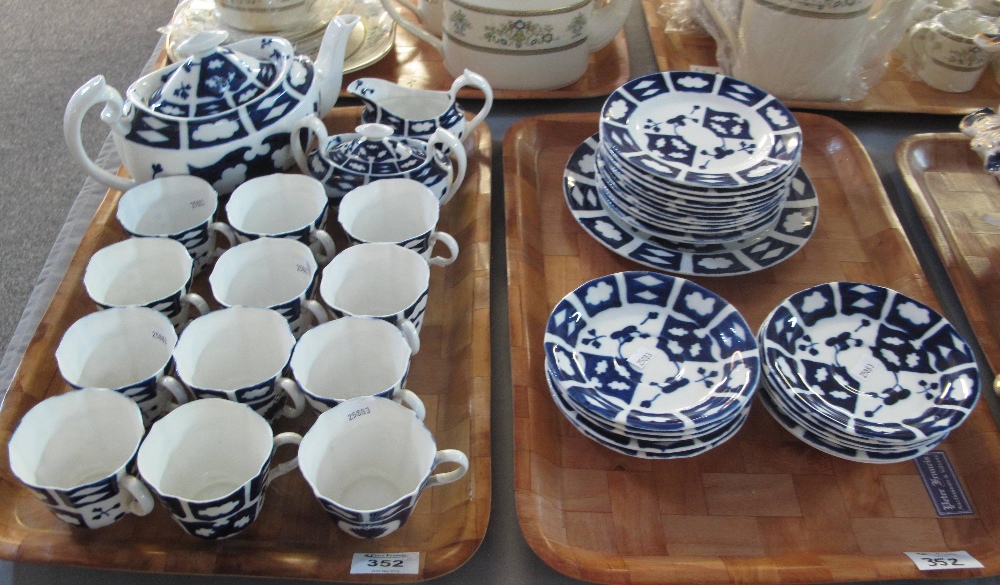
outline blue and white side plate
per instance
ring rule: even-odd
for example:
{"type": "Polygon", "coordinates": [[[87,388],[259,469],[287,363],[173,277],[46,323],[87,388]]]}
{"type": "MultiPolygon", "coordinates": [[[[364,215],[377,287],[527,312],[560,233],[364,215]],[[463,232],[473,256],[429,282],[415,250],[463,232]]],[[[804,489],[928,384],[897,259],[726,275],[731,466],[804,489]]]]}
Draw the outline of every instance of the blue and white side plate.
{"type": "Polygon", "coordinates": [[[761,349],[777,393],[817,414],[840,434],[898,444],[914,443],[944,435],[967,419],[980,394],[980,378],[975,359],[968,345],[946,319],[928,306],[893,290],[871,284],[836,282],[819,285],[796,293],[778,305],[760,332],[761,349]]]}
{"type": "Polygon", "coordinates": [[[659,238],[652,238],[629,226],[605,208],[597,188],[595,160],[598,138],[596,134],[582,143],[569,158],[563,177],[564,196],[571,213],[584,230],[607,248],[620,255],[648,267],[683,275],[700,276],[727,276],[753,273],[773,266],[785,260],[800,250],[814,233],[819,211],[818,198],[811,182],[803,170],[799,169],[790,183],[791,188],[775,227],[744,242],[685,247],[659,238]]]}
{"type": "Polygon", "coordinates": [[[705,186],[733,186],[764,183],[798,165],[801,159],[802,133],[794,115],[777,99],[763,90],[736,79],[716,74],[685,71],[672,71],[647,75],[627,82],[608,97],[601,111],[600,139],[612,153],[629,166],[682,185],[705,186]]]}
{"type": "Polygon", "coordinates": [[[678,432],[734,418],[750,400],[758,382],[760,372],[756,338],[738,311],[722,298],[693,282],[659,273],[636,271],[611,274],[586,282],[556,304],[547,323],[544,344],[548,370],[558,390],[575,406],[615,424],[651,432],[678,432]]]}
{"type": "Polygon", "coordinates": [[[712,433],[696,439],[685,439],[673,441],[660,441],[639,439],[618,434],[611,429],[596,423],[586,418],[556,390],[551,377],[547,373],[546,377],[553,400],[559,410],[573,425],[584,436],[604,447],[621,454],[639,458],[652,459],[674,459],[691,457],[701,454],[722,444],[737,434],[749,416],[750,402],[745,405],[743,410],[739,412],[734,420],[730,421],[712,433]]]}

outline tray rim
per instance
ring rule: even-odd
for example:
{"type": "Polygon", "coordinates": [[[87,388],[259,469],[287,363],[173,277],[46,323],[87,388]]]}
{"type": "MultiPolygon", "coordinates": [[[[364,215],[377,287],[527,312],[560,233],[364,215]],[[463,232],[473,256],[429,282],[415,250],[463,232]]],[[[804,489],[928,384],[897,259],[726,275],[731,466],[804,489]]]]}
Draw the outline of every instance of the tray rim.
{"type": "MultiPolygon", "coordinates": [[[[883,574],[874,562],[882,558],[898,567],[912,568],[912,563],[896,554],[859,556],[869,573],[851,578],[844,575],[832,576],[830,565],[808,564],[818,560],[838,558],[837,554],[786,554],[782,561],[766,567],[750,567],[752,557],[739,557],[740,571],[736,573],[733,566],[721,564],[719,556],[684,556],[674,565],[655,564],[658,557],[628,557],[632,564],[620,558],[598,557],[599,552],[578,548],[549,540],[538,525],[539,508],[547,505],[537,493],[523,487],[517,476],[525,474],[529,463],[519,461],[518,451],[523,450],[515,427],[515,497],[518,520],[529,547],[552,568],[570,577],[604,583],[758,583],[816,583],[815,572],[802,577],[801,570],[815,569],[828,577],[824,582],[867,581],[883,574]],[[697,580],[679,578],[685,570],[693,573],[702,571],[697,580]],[[642,570],[642,575],[635,578],[630,565],[642,570]],[[725,579],[718,578],[719,573],[727,575],[725,579]]],[[[525,255],[542,255],[541,251],[533,248],[523,253],[511,250],[512,243],[520,234],[516,219],[521,196],[510,191],[518,178],[510,169],[517,165],[517,143],[525,141],[522,133],[542,121],[596,125],[596,113],[566,113],[542,115],[524,119],[512,126],[503,141],[504,177],[507,221],[508,287],[511,291],[508,310],[511,315],[518,314],[522,281],[527,279],[517,273],[525,270],[525,255]]],[[[857,136],[837,120],[815,113],[793,112],[797,115],[811,116],[839,132],[839,138],[848,142],[847,147],[860,157],[859,164],[879,187],[880,197],[889,206],[888,197],[869,156],[857,136]]],[[[926,277],[910,241],[906,237],[897,215],[893,211],[888,227],[899,233],[919,272],[882,285],[899,290],[899,281],[917,279],[927,284],[926,277]]],[[[949,575],[953,578],[980,577],[1000,572],[1000,535],[992,543],[999,546],[992,550],[987,563],[990,572],[966,571],[949,575]]],[[[512,370],[526,358],[517,354],[516,337],[525,338],[527,325],[511,320],[508,327],[512,348],[512,370]]],[[[519,376],[516,371],[512,371],[515,399],[515,413],[519,410],[517,400],[519,376]]],[[[933,574],[895,575],[883,578],[934,578],[933,574]]],[[[940,311],[936,298],[931,292],[929,298],[920,299],[940,311]]],[[[993,445],[994,455],[1000,454],[1000,449],[993,445]]],[[[526,413],[529,406],[522,406],[526,413]]]]}
{"type": "MultiPolygon", "coordinates": [[[[991,106],[1000,100],[1000,90],[992,98],[993,102],[976,106],[960,107],[935,104],[918,104],[911,107],[904,104],[878,103],[874,104],[867,102],[867,98],[855,101],[816,101],[791,99],[782,100],[789,108],[798,109],[827,110],[855,112],[908,113],[950,115],[961,115],[968,114],[984,106],[991,106]]],[[[661,46],[667,44],[665,34],[662,29],[662,20],[657,10],[662,0],[641,0],[647,21],[649,35],[657,64],[661,59],[670,62],[670,56],[660,52],[661,46]]],[[[992,76],[991,65],[987,65],[984,76],[992,76]]],[[[713,64],[705,66],[718,67],[717,63],[713,55],[713,64]]],[[[941,92],[943,99],[954,94],[941,92]]],[[[921,83],[916,81],[906,83],[921,83]]],[[[993,82],[994,87],[999,84],[993,82]]]]}
{"type": "MultiPolygon", "coordinates": [[[[101,530],[70,529],[60,551],[67,548],[70,541],[75,549],[72,554],[52,554],[46,541],[35,547],[11,537],[11,528],[0,521],[0,560],[152,573],[307,579],[347,582],[372,582],[372,575],[348,573],[331,566],[329,544],[309,548],[316,554],[311,563],[302,562],[303,552],[289,556],[289,550],[276,550],[272,545],[255,548],[239,538],[203,543],[195,539],[193,555],[219,556],[229,570],[199,572],[197,560],[190,564],[197,569],[163,570],[152,558],[171,552],[162,548],[135,558],[120,550],[111,563],[85,558],[78,551],[101,539],[101,530]],[[257,554],[256,563],[243,565],[234,559],[248,552],[257,554]],[[223,552],[218,549],[230,543],[237,543],[223,552]]],[[[464,537],[432,550],[409,551],[420,553],[420,571],[414,575],[378,575],[380,582],[415,582],[439,577],[456,570],[466,563],[482,545],[490,518],[492,495],[491,419],[489,410],[492,379],[491,343],[488,328],[471,326],[472,336],[466,349],[468,366],[458,373],[468,380],[469,396],[467,420],[470,494],[464,505],[469,511],[466,522],[474,531],[472,538],[464,537]]],[[[58,376],[51,351],[63,331],[53,327],[73,311],[69,298],[82,291],[82,274],[90,254],[100,246],[101,236],[115,220],[114,209],[122,192],[110,187],[99,203],[26,348],[0,401],[0,436],[9,438],[19,419],[10,418],[8,411],[22,407],[21,402],[34,403],[34,398],[14,391],[24,376],[40,375],[46,381],[58,376]],[[47,371],[37,374],[28,368],[39,359],[48,359],[47,371]]],[[[461,189],[470,197],[476,197],[474,219],[470,224],[469,268],[461,280],[469,280],[470,324],[488,323],[490,319],[489,292],[490,280],[492,144],[492,131],[484,124],[473,133],[476,139],[472,146],[482,159],[476,183],[466,182],[461,189]]],[[[0,483],[24,494],[29,493],[12,476],[8,466],[4,465],[0,472],[0,483]]],[[[341,106],[326,119],[359,118],[362,106],[341,106]]],[[[0,497],[0,508],[9,508],[11,501],[0,497]]],[[[119,176],[129,176],[123,165],[116,171],[119,176]]],[[[329,522],[317,507],[318,519],[329,522]]],[[[340,559],[349,569],[351,557],[340,559]]],[[[450,428],[440,428],[437,433],[442,436],[450,428]]],[[[387,538],[392,549],[407,548],[401,543],[393,547],[387,538]]],[[[122,522],[143,522],[139,519],[126,519],[122,522]]],[[[441,274],[440,279],[451,279],[452,275],[441,274]]],[[[376,543],[373,552],[383,552],[376,543]]],[[[335,223],[335,214],[331,213],[330,221],[335,223]]],[[[6,461],[5,449],[0,458],[6,461]]]]}

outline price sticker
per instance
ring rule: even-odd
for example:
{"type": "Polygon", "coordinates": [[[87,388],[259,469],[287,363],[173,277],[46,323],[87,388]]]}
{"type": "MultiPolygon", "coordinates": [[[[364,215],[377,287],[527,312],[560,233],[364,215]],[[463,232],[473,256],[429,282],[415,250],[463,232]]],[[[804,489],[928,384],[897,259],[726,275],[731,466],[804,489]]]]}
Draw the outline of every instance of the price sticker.
{"type": "Polygon", "coordinates": [[[921,571],[936,570],[963,569],[981,569],[985,566],[965,551],[955,551],[953,552],[907,552],[905,553],[921,571]]]}
{"type": "Polygon", "coordinates": [[[629,356],[626,361],[634,366],[641,371],[646,367],[656,354],[656,350],[648,348],[640,348],[629,356]]]}
{"type": "Polygon", "coordinates": [[[354,553],[352,561],[350,574],[403,574],[414,575],[419,573],[419,552],[403,552],[401,553],[354,553]]]}
{"type": "Polygon", "coordinates": [[[723,74],[723,70],[719,67],[715,66],[699,65],[693,64],[689,66],[690,71],[704,73],[719,74],[719,75],[723,74]]]}

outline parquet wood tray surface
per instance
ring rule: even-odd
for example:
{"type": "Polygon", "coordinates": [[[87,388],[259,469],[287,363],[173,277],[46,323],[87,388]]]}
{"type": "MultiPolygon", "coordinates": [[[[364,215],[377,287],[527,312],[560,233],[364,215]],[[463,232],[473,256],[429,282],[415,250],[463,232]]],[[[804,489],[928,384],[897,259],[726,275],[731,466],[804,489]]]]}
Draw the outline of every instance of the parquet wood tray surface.
{"type": "MultiPolygon", "coordinates": [[[[903,552],[967,550],[987,567],[980,571],[947,571],[947,578],[973,577],[1000,572],[1000,510],[995,493],[1000,477],[1000,432],[982,401],[969,419],[942,444],[974,505],[974,516],[938,517],[913,462],[886,465],[858,464],[823,454],[788,434],[756,403],[745,426],[732,440],[695,458],[656,462],[618,455],[585,438],[559,413],[548,394],[543,368],[543,334],[549,313],[559,299],[585,281],[612,272],[644,268],[607,250],[578,226],[567,209],[560,181],[569,154],[597,129],[597,113],[541,116],[520,121],[505,135],[503,152],[506,211],[511,353],[514,400],[515,482],[517,513],[529,545],[552,567],[574,578],[603,583],[807,583],[926,578],[903,552]]],[[[792,293],[823,282],[851,280],[888,286],[936,307],[933,293],[863,147],[849,130],[830,118],[808,113],[795,113],[804,131],[803,167],[814,182],[821,206],[815,235],[798,254],[770,269],[744,276],[694,279],[733,303],[755,330],[772,308],[792,293]]]]}
{"type": "Polygon", "coordinates": [[[969,146],[970,138],[960,133],[913,135],[901,141],[896,150],[896,161],[934,246],[942,260],[992,370],[1000,372],[1000,305],[995,301],[1000,284],[1000,183],[983,169],[981,159],[969,146]]]}
{"type": "MultiPolygon", "coordinates": [[[[113,526],[91,531],[71,527],[52,516],[42,503],[12,477],[6,448],[0,449],[0,559],[167,573],[221,574],[368,582],[427,580],[454,570],[470,558],[484,537],[489,516],[491,495],[489,296],[491,136],[484,124],[475,133],[475,147],[463,187],[443,209],[439,229],[453,234],[461,246],[458,261],[447,267],[433,269],[421,350],[413,359],[407,384],[427,405],[426,421],[441,448],[457,448],[469,455],[470,470],[459,482],[425,491],[409,522],[395,534],[380,540],[359,540],[340,531],[321,508],[298,470],[271,483],[260,516],[247,530],[228,540],[206,541],[185,535],[159,503],[147,517],[129,516],[113,526]],[[414,575],[350,575],[351,559],[355,552],[420,552],[419,572],[414,575]]],[[[0,443],[5,444],[24,413],[43,398],[69,390],[56,369],[54,351],[67,326],[95,309],[82,286],[82,273],[93,252],[125,237],[114,216],[120,192],[111,189],[102,202],[30,344],[0,409],[0,443]]],[[[325,121],[332,132],[349,132],[356,124],[362,108],[335,108],[325,121]]],[[[276,432],[291,430],[304,433],[316,418],[310,411],[295,420],[275,423],[276,432]]],[[[208,298],[207,273],[196,280],[196,289],[208,298]]],[[[333,212],[327,230],[340,230],[333,212]]]]}
{"type": "MultiPolygon", "coordinates": [[[[984,107],[995,107],[1000,99],[1000,86],[988,66],[976,87],[966,93],[951,93],[937,90],[912,77],[910,73],[900,69],[901,62],[898,57],[892,55],[885,74],[863,99],[855,101],[812,101],[788,99],[783,101],[788,107],[827,110],[928,113],[933,114],[966,114],[984,107]]],[[[666,18],[658,12],[664,0],[642,0],[657,64],[660,70],[688,70],[691,65],[717,66],[715,40],[710,36],[703,36],[665,32],[666,18]]]]}
{"type": "MultiPolygon", "coordinates": [[[[429,45],[401,27],[397,26],[394,46],[385,57],[373,65],[344,76],[341,95],[351,95],[344,91],[352,81],[364,77],[373,77],[389,80],[411,88],[444,91],[449,90],[454,78],[445,68],[442,55],[429,45]]],[[[630,68],[625,33],[621,31],[608,46],[590,54],[588,67],[582,78],[566,87],[549,90],[494,90],[494,98],[499,99],[567,99],[592,97],[609,94],[630,79],[630,68]]],[[[459,91],[459,97],[481,99],[483,95],[477,90],[466,88],[459,91]]],[[[398,5],[400,14],[411,20],[415,18],[407,10],[398,5]]]]}

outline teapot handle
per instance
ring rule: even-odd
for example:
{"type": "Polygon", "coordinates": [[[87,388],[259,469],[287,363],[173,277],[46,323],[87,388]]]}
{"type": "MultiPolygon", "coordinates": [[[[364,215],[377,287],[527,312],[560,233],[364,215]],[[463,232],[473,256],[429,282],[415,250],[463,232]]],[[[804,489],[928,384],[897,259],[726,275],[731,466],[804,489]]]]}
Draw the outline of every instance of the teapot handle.
{"type": "Polygon", "coordinates": [[[466,126],[463,134],[463,138],[471,136],[476,127],[484,120],[491,109],[493,102],[493,94],[492,89],[488,81],[482,76],[466,68],[461,76],[455,79],[449,91],[451,98],[454,99],[459,89],[464,86],[469,86],[480,90],[484,95],[484,103],[477,114],[466,126]]]}
{"type": "Polygon", "coordinates": [[[603,6],[595,10],[588,23],[588,46],[590,53],[599,50],[610,44],[624,24],[633,4],[633,0],[610,0],[603,6]]]}
{"type": "Polygon", "coordinates": [[[107,84],[103,76],[98,75],[87,82],[76,91],[68,102],[63,123],[64,136],[72,156],[92,178],[112,188],[125,191],[135,186],[136,180],[115,175],[95,164],[85,151],[82,140],[82,124],[84,116],[90,108],[103,103],[105,107],[101,113],[101,120],[113,128],[113,130],[124,134],[129,128],[122,120],[123,114],[123,100],[119,92],[107,84]]]}
{"type": "Polygon", "coordinates": [[[450,200],[461,186],[465,178],[467,167],[467,156],[463,145],[453,134],[439,127],[428,140],[427,155],[429,160],[434,161],[438,152],[442,151],[442,145],[450,155],[454,157],[456,164],[456,170],[452,178],[451,183],[440,201],[442,206],[450,200]]]}
{"type": "Polygon", "coordinates": [[[397,9],[393,4],[393,0],[380,0],[383,7],[391,18],[400,26],[412,34],[431,45],[437,51],[443,56],[444,52],[442,40],[432,35],[420,27],[404,18],[398,13],[397,9]]]}
{"type": "Polygon", "coordinates": [[[310,115],[299,120],[294,126],[291,134],[291,138],[290,142],[294,158],[301,172],[309,175],[310,173],[306,154],[312,141],[314,133],[317,140],[317,148],[322,149],[329,139],[328,133],[324,123],[316,115],[310,115]],[[305,148],[301,139],[301,131],[304,129],[310,131],[304,142],[305,148]]]}

